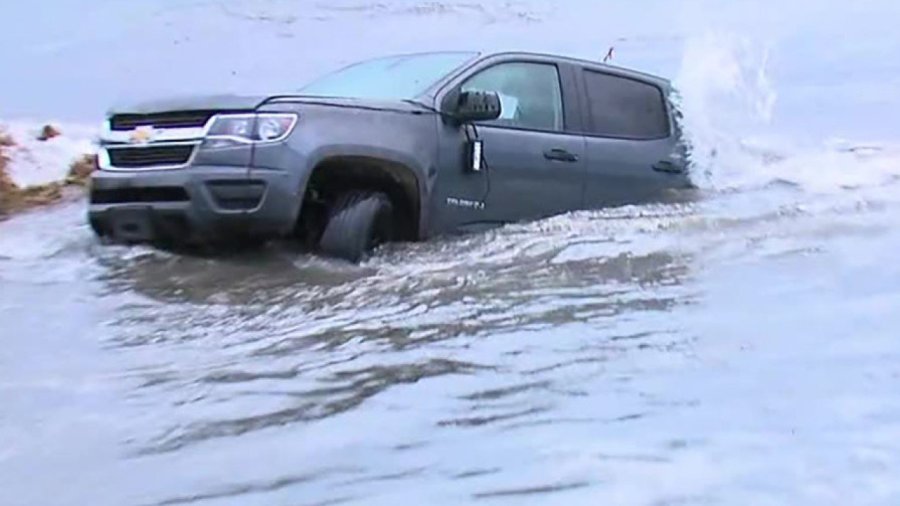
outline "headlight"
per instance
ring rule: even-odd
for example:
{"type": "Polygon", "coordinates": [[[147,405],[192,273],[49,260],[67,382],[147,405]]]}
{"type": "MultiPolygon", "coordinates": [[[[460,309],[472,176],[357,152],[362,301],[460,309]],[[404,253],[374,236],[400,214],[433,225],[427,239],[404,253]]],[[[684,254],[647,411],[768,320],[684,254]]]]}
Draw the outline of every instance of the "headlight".
{"type": "Polygon", "coordinates": [[[214,116],[213,120],[207,131],[204,147],[214,149],[226,148],[257,143],[278,142],[283,140],[289,136],[297,122],[297,115],[288,113],[261,113],[259,114],[223,114],[214,116]]]}

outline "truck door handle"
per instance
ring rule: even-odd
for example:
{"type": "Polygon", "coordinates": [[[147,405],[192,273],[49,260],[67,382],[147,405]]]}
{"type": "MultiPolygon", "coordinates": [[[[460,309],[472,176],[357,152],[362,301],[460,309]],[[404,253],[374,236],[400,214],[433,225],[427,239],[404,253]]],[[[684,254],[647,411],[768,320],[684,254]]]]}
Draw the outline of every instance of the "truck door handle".
{"type": "Polygon", "coordinates": [[[578,161],[578,156],[564,149],[554,148],[555,149],[550,149],[544,152],[544,157],[549,160],[552,160],[568,162],[574,162],[578,161]]]}
{"type": "Polygon", "coordinates": [[[663,160],[658,162],[652,166],[653,170],[660,172],[674,174],[684,173],[684,168],[672,162],[667,160],[663,160]]]}

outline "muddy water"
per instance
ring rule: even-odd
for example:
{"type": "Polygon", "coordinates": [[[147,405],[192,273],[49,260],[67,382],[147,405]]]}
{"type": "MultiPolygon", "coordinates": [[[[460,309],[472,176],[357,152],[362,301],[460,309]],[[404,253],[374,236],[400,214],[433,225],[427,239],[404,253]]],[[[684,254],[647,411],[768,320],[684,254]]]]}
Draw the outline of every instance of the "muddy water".
{"type": "MultiPolygon", "coordinates": [[[[632,41],[621,57],[669,72],[681,82],[702,192],[693,202],[578,213],[475,235],[388,247],[359,267],[304,256],[285,243],[257,251],[203,258],[96,244],[84,223],[84,202],[72,202],[0,223],[0,505],[320,504],[896,504],[900,498],[900,343],[900,226],[900,153],[895,149],[897,98],[883,91],[897,78],[895,63],[869,49],[898,47],[898,38],[879,29],[894,6],[869,2],[817,15],[815,24],[782,11],[766,18],[749,2],[712,15],[695,4],[655,3],[661,11],[649,19],[624,3],[582,8],[632,41]],[[842,45],[818,54],[813,48],[849,30],[842,45]],[[681,12],[686,22],[661,16],[681,12]],[[832,108],[823,96],[842,97],[832,108]],[[717,29],[687,34],[698,26],[717,29]]],[[[306,11],[275,2],[221,2],[250,16],[241,26],[296,27],[330,26],[343,31],[375,17],[391,26],[435,28],[424,45],[450,41],[449,23],[472,5],[430,3],[356,4],[306,11]]],[[[586,51],[587,23],[571,25],[577,14],[536,3],[498,2],[479,12],[478,26],[496,26],[489,43],[523,43],[537,29],[552,49],[586,51]],[[558,31],[563,25],[576,27],[568,39],[558,31]]],[[[161,24],[154,37],[172,36],[161,19],[178,26],[202,11],[216,17],[220,3],[194,2],[179,10],[160,0],[143,4],[161,24]]],[[[71,44],[34,63],[33,72],[50,72],[67,51],[95,50],[91,37],[68,33],[71,44]]],[[[212,21],[198,36],[202,52],[224,37],[212,21]]],[[[139,24],[130,8],[100,2],[117,20],[139,24]]],[[[334,49],[341,58],[366,52],[361,45],[334,49]]],[[[383,43],[388,49],[413,43],[397,34],[383,43]]],[[[256,61],[241,53],[236,65],[256,61]]]]}

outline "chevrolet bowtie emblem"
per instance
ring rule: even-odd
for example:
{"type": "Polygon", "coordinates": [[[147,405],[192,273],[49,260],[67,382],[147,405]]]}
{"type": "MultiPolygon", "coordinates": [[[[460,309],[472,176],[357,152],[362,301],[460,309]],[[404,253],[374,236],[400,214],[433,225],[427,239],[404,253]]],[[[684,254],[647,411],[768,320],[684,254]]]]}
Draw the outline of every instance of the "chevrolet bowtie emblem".
{"type": "Polygon", "coordinates": [[[129,139],[132,144],[146,144],[152,141],[154,137],[155,133],[154,128],[150,126],[143,127],[139,127],[132,131],[130,135],[129,139]]]}

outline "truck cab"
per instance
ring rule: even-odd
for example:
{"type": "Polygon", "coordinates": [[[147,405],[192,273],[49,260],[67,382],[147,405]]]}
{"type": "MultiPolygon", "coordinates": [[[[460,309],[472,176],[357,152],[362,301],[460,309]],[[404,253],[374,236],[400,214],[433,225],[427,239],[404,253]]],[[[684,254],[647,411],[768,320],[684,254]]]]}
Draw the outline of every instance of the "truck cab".
{"type": "MultiPolygon", "coordinates": [[[[442,88],[435,97],[445,111],[450,111],[461,92],[477,90],[496,92],[501,97],[502,111],[498,119],[473,122],[483,146],[483,175],[449,170],[440,172],[445,179],[436,186],[441,195],[434,200],[448,227],[465,227],[541,218],[574,210],[642,203],[662,199],[670,190],[691,186],[687,176],[686,155],[669,98],[670,84],[663,79],[594,62],[530,53],[501,53],[482,58],[442,88]]],[[[452,121],[442,124],[442,166],[452,166],[459,157],[457,126],[452,121]]]]}

